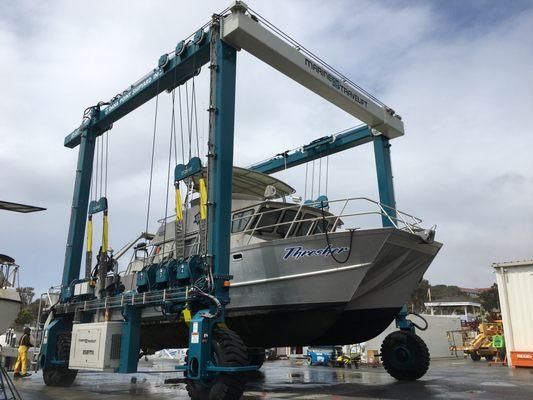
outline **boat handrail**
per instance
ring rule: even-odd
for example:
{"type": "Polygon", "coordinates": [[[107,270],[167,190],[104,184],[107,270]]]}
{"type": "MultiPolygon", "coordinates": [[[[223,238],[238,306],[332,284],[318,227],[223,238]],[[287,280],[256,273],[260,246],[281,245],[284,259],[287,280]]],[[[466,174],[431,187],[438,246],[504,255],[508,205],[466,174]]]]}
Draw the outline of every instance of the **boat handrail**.
{"type": "MultiPolygon", "coordinates": [[[[372,215],[378,215],[387,218],[395,228],[408,231],[414,233],[423,229],[421,225],[422,221],[421,219],[412,215],[381,203],[366,197],[355,197],[336,200],[318,201],[279,207],[275,206],[270,210],[259,209],[252,214],[233,218],[232,223],[245,219],[252,222],[254,227],[237,232],[249,235],[248,244],[257,231],[275,231],[277,227],[290,225],[283,238],[286,238],[294,234],[294,225],[304,222],[310,222],[309,227],[306,232],[303,232],[297,236],[310,236],[315,226],[314,221],[328,221],[334,219],[334,223],[325,227],[329,232],[335,230],[339,225],[343,218],[348,218],[372,215]],[[268,225],[261,225],[260,223],[266,214],[290,210],[297,210],[291,221],[279,222],[268,225]],[[364,201],[376,206],[376,210],[371,211],[351,212],[344,212],[349,204],[357,201],[364,201]],[[301,219],[303,206],[309,211],[321,210],[321,215],[310,218],[301,219]],[[323,209],[339,203],[341,207],[339,214],[333,214],[323,209]],[[394,211],[397,217],[392,216],[387,210],[394,211]]],[[[233,215],[250,209],[250,206],[232,211],[233,215]]],[[[324,232],[318,232],[315,234],[320,234],[324,232]]]]}

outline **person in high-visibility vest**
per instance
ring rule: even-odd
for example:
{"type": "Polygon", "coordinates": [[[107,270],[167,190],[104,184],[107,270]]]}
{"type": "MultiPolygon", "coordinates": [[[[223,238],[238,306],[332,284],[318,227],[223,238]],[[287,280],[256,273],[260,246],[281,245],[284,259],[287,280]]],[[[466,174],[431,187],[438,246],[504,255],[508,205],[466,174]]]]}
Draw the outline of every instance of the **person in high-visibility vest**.
{"type": "Polygon", "coordinates": [[[19,343],[18,352],[18,356],[14,370],[14,377],[26,377],[32,375],[27,373],[27,359],[28,349],[33,346],[30,340],[31,331],[29,327],[25,327],[23,336],[20,338],[19,343]]]}

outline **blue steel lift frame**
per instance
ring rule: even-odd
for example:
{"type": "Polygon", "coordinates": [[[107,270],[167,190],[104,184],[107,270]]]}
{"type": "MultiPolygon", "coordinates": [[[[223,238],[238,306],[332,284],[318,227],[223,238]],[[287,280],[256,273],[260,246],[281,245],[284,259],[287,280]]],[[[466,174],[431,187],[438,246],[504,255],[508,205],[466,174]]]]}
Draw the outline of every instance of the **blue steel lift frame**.
{"type": "MultiPolygon", "coordinates": [[[[195,345],[189,339],[189,358],[198,358],[200,366],[196,375],[188,368],[188,377],[194,379],[205,379],[209,372],[235,372],[256,369],[256,367],[218,367],[211,364],[208,355],[211,344],[210,332],[213,325],[224,321],[224,306],[229,300],[228,290],[223,283],[230,279],[229,268],[231,205],[231,190],[218,189],[232,187],[236,58],[236,49],[220,39],[220,16],[215,16],[212,25],[207,31],[199,30],[191,42],[179,41],[173,58],[166,53],[159,58],[158,67],[108,104],[99,104],[93,107],[82,125],[65,138],[65,146],[71,148],[79,147],[79,151],[62,282],[61,302],[65,304],[71,297],[71,285],[79,279],[95,147],[96,138],[112,128],[113,123],[164,91],[173,89],[195,76],[200,68],[210,61],[211,76],[210,133],[208,159],[208,262],[212,267],[214,282],[214,294],[222,303],[222,313],[217,319],[208,319],[203,315],[213,310],[197,310],[190,324],[198,323],[202,340],[195,345]]],[[[296,165],[308,157],[318,158],[317,146],[329,154],[370,141],[374,143],[380,198],[382,203],[394,209],[395,205],[390,158],[389,139],[382,135],[374,136],[369,126],[336,138],[335,142],[322,141],[304,149],[303,154],[295,155],[289,160],[281,160],[284,166],[289,162],[296,165]]],[[[136,372],[139,351],[141,314],[140,306],[127,306],[122,310],[125,321],[123,325],[119,373],[136,372]]],[[[56,350],[54,340],[60,332],[72,329],[72,320],[67,317],[59,317],[47,327],[41,353],[41,367],[66,364],[55,358],[56,350]]],[[[389,218],[383,215],[383,226],[390,226],[389,218]]],[[[277,167],[271,166],[270,173],[277,167]]],[[[280,162],[271,160],[273,165],[280,162]]]]}

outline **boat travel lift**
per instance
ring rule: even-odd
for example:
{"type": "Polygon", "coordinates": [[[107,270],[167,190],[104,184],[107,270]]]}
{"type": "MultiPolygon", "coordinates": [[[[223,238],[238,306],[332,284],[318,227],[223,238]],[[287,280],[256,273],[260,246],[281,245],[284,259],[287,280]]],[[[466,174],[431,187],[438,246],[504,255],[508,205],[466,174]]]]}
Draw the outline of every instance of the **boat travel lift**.
{"type": "MultiPolygon", "coordinates": [[[[143,308],[158,306],[170,313],[180,314],[188,309],[191,314],[187,363],[184,367],[190,397],[226,399],[240,398],[243,391],[243,381],[232,377],[242,372],[258,369],[236,358],[224,363],[224,346],[239,346],[242,342],[235,333],[221,335],[220,327],[224,327],[225,307],[230,301],[229,288],[232,277],[229,270],[235,95],[237,51],[246,51],[368,125],[333,137],[322,138],[299,151],[253,166],[256,171],[269,173],[368,142],[374,143],[380,200],[384,206],[383,225],[388,227],[396,217],[389,140],[404,135],[403,123],[398,115],[335,70],[279,32],[242,2],[238,1],[221,14],[215,14],[209,23],[195,33],[190,40],[180,41],[173,52],[160,57],[154,70],[107,103],[101,103],[87,109],[82,124],[65,138],[65,146],[71,148],[79,147],[73,199],[62,280],[60,300],[49,316],[44,331],[39,362],[46,384],[66,387],[74,381],[77,372],[69,369],[70,334],[76,322],[88,322],[95,313],[112,308],[121,310],[124,321],[120,330],[119,363],[116,373],[136,373],[140,349],[141,312],[143,308]],[[150,290],[146,292],[87,297],[76,293],[74,286],[91,278],[80,279],[80,272],[95,150],[96,139],[111,129],[115,122],[164,91],[171,91],[194,77],[206,63],[210,71],[210,91],[207,181],[200,184],[201,215],[206,251],[205,255],[182,259],[177,249],[175,259],[169,262],[167,270],[175,269],[179,282],[186,282],[171,290],[150,290]],[[200,290],[191,283],[201,278],[208,282],[208,289],[200,290]]],[[[175,169],[177,218],[176,227],[180,230],[181,200],[178,183],[202,171],[201,160],[194,158],[186,165],[178,165],[175,169]]],[[[90,205],[89,215],[107,211],[107,199],[102,199],[90,205]]],[[[105,253],[99,253],[105,258],[102,262],[112,262],[105,253]]],[[[413,329],[408,323],[404,328],[413,329]]]]}

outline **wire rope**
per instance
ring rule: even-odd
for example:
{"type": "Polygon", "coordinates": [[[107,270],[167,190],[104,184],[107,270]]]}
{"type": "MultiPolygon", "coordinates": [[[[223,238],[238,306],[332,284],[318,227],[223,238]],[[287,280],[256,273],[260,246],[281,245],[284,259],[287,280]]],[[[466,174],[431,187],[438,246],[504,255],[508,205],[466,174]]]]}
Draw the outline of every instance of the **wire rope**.
{"type": "Polygon", "coordinates": [[[312,161],[311,186],[311,197],[309,198],[313,199],[314,195],[314,190],[315,172],[315,160],[312,161]]]}
{"type": "Polygon", "coordinates": [[[328,196],[328,192],[329,174],[329,153],[326,157],[326,169],[325,186],[325,195],[328,196]]]}
{"type": "Polygon", "coordinates": [[[93,167],[92,173],[90,181],[90,189],[89,200],[93,200],[94,182],[94,167],[95,161],[93,156],[92,168],[93,167]]]}
{"type": "Polygon", "coordinates": [[[99,140],[100,138],[98,137],[97,136],[95,145],[96,149],[96,159],[95,178],[95,200],[99,199],[98,198],[98,191],[99,183],[98,185],[99,169],[99,140]]]}
{"type": "MultiPolygon", "coordinates": [[[[192,115],[194,111],[194,118],[196,134],[197,156],[200,157],[199,135],[198,126],[197,104],[196,95],[195,83],[195,79],[193,76],[192,80],[191,109],[191,120],[192,120],[193,116],[192,115]]],[[[192,125],[192,121],[191,121],[191,125],[192,125]]]]}
{"type": "Polygon", "coordinates": [[[174,90],[172,93],[172,104],[171,125],[169,143],[168,163],[167,170],[166,190],[165,201],[165,213],[163,223],[165,227],[163,235],[163,258],[165,257],[164,252],[164,248],[166,244],[166,230],[167,232],[166,226],[168,214],[168,203],[170,183],[171,160],[172,158],[172,145],[174,141],[175,129],[174,119],[175,111],[175,101],[174,90]]]}
{"type": "Polygon", "coordinates": [[[175,89],[173,89],[172,94],[172,105],[173,103],[172,112],[172,123],[174,131],[173,140],[173,144],[172,142],[174,153],[174,163],[177,164],[177,142],[176,127],[176,123],[175,102],[175,89]]]}
{"type": "Polygon", "coordinates": [[[304,194],[304,202],[307,198],[307,194],[308,178],[308,167],[309,163],[308,162],[306,163],[305,176],[304,194]]]}
{"type": "Polygon", "coordinates": [[[321,187],[322,169],[322,158],[323,157],[319,158],[319,162],[318,179],[318,196],[322,195],[321,194],[321,187]]]}
{"type": "Polygon", "coordinates": [[[189,161],[192,157],[192,148],[191,146],[192,138],[191,119],[189,107],[188,81],[185,84],[186,110],[187,125],[188,145],[188,159],[189,161]]]}
{"type": "Polygon", "coordinates": [[[181,139],[182,155],[182,163],[185,164],[185,156],[184,135],[183,119],[182,112],[182,104],[181,85],[178,89],[179,102],[180,120],[181,139]]]}
{"type": "Polygon", "coordinates": [[[103,176],[104,156],[103,151],[104,147],[103,138],[104,137],[100,136],[100,164],[101,162],[100,169],[100,197],[102,197],[103,193],[103,176]]]}
{"type": "Polygon", "coordinates": [[[108,168],[109,148],[109,131],[106,131],[105,136],[105,184],[104,186],[105,190],[104,194],[107,199],[108,183],[108,168]]]}
{"type": "Polygon", "coordinates": [[[152,185],[153,177],[154,162],[155,150],[156,137],[157,127],[158,107],[159,99],[159,80],[158,80],[156,100],[155,103],[155,111],[153,129],[152,147],[151,156],[150,172],[149,181],[149,186],[147,206],[146,223],[145,228],[145,232],[148,232],[151,202],[152,185]]]}

